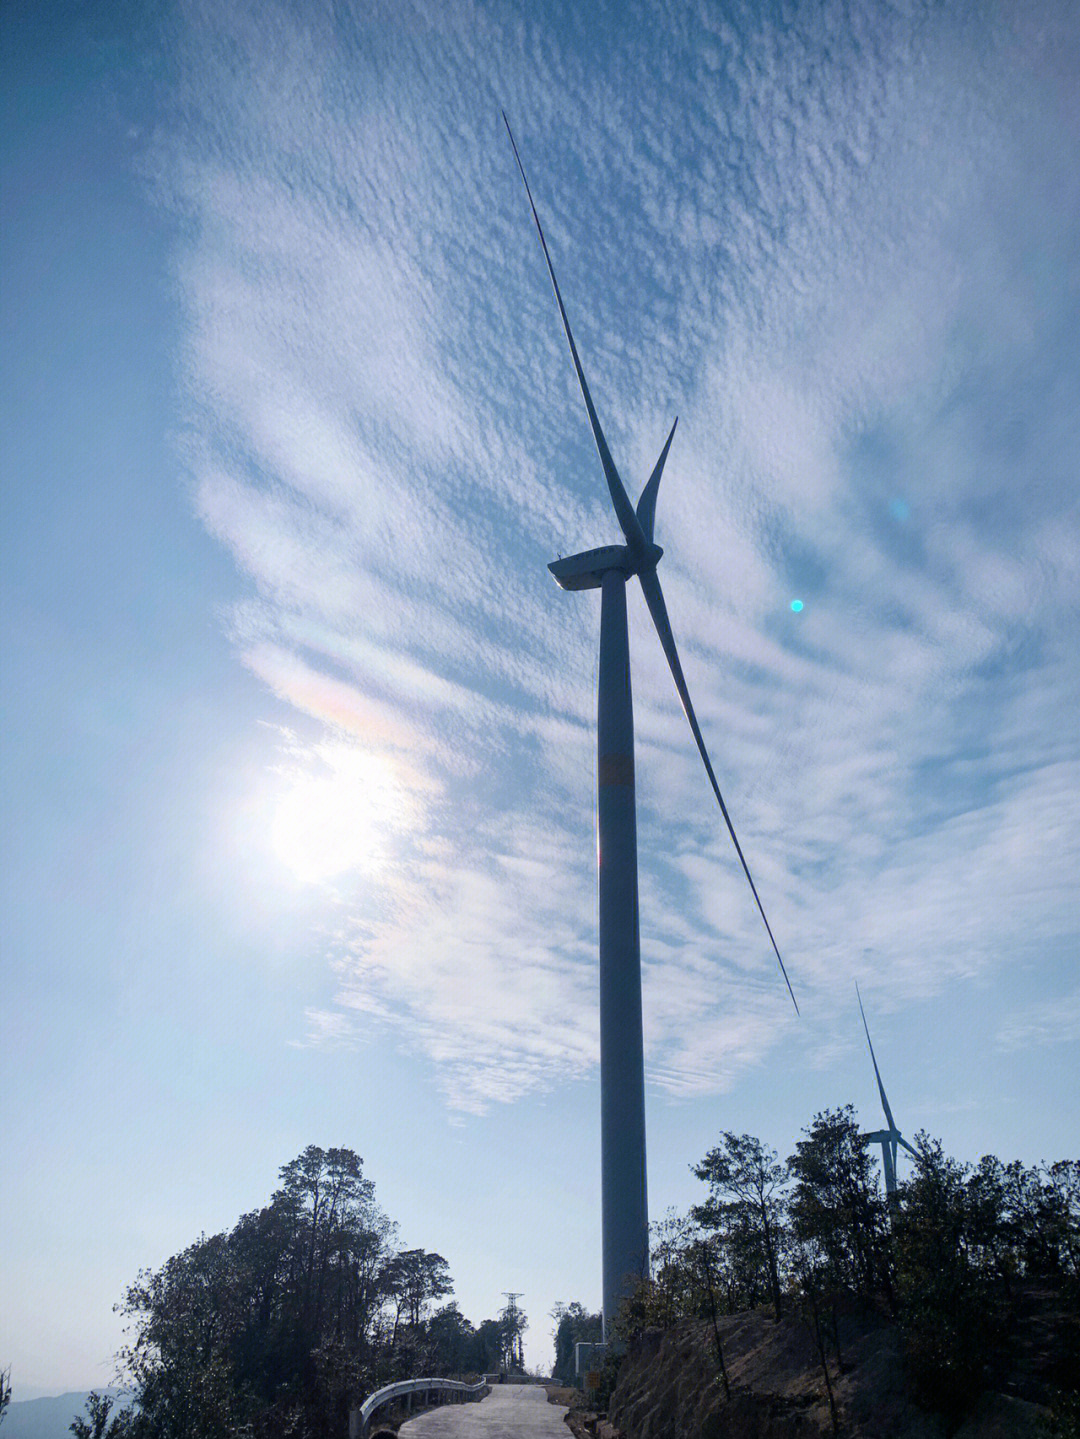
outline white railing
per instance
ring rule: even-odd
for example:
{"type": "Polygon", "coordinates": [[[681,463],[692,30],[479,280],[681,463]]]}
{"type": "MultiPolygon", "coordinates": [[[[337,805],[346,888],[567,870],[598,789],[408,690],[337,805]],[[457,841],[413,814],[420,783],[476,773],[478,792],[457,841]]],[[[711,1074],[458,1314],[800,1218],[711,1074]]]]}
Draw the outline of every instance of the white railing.
{"type": "Polygon", "coordinates": [[[434,1404],[478,1401],[490,1392],[490,1386],[486,1379],[472,1385],[449,1379],[433,1377],[402,1381],[385,1386],[366,1398],[360,1406],[349,1413],[349,1439],[367,1439],[372,1419],[377,1410],[397,1400],[403,1400],[410,1412],[417,1402],[417,1396],[422,1396],[419,1401],[420,1407],[429,1407],[434,1404]]]}

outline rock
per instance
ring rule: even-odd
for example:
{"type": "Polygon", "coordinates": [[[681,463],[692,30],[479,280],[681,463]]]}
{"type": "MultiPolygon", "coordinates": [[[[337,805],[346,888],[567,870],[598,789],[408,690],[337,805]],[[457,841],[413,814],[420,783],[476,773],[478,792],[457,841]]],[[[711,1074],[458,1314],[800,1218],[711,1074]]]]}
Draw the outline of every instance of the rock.
{"type": "MultiPolygon", "coordinates": [[[[667,1331],[648,1331],[633,1343],[621,1367],[605,1425],[592,1430],[597,1439],[832,1439],[834,1431],[819,1351],[809,1324],[794,1316],[776,1323],[770,1311],[760,1310],[722,1317],[720,1330],[731,1396],[724,1396],[710,1324],[688,1322],[667,1331]]],[[[842,1368],[837,1364],[831,1327],[828,1348],[829,1377],[843,1439],[946,1439],[940,1419],[917,1408],[908,1395],[897,1329],[882,1312],[856,1308],[838,1319],[837,1332],[842,1368]]],[[[1035,1439],[1045,1408],[1004,1393],[986,1394],[954,1439],[1035,1439]]]]}

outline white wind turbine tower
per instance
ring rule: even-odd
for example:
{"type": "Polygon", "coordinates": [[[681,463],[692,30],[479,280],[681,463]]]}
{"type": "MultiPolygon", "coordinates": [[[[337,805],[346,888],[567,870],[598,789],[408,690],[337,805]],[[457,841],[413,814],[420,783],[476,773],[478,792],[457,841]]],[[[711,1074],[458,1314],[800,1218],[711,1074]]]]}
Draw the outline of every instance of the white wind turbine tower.
{"type": "Polygon", "coordinates": [[[637,576],[709,781],[798,1013],[781,956],[717,782],[689,695],[656,570],[663,551],[652,539],[658,486],[675,430],[674,423],[635,510],[615,465],[591,397],[524,168],[504,112],[503,117],[527,193],[592,432],[624,543],[595,549],[550,563],[549,569],[563,590],[601,589],[598,718],[598,783],[597,818],[601,1060],[601,1132],[604,1340],[608,1343],[621,1298],[648,1269],[648,1234],[633,722],[625,591],[627,579],[637,576]]]}
{"type": "Polygon", "coordinates": [[[885,1092],[869,1032],[860,992],[856,982],[857,997],[875,1074],[880,1097],[888,1128],[868,1133],[863,1136],[867,1141],[881,1143],[883,1168],[887,1197],[891,1200],[895,1195],[897,1186],[896,1169],[898,1146],[903,1148],[911,1155],[917,1157],[916,1151],[903,1137],[896,1125],[885,1092]]]}

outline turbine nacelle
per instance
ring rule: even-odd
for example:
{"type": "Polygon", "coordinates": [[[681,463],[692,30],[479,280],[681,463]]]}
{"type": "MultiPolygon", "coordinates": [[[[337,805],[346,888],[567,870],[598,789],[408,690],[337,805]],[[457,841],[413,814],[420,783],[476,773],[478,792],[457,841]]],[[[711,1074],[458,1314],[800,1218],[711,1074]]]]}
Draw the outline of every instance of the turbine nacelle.
{"type": "MultiPolygon", "coordinates": [[[[620,511],[619,516],[627,541],[624,545],[602,547],[552,562],[547,566],[562,589],[573,591],[600,587],[604,572],[617,569],[628,578],[635,574],[643,575],[654,572],[664,551],[653,539],[657,493],[666,460],[678,422],[676,418],[652,473],[639,499],[636,511],[630,511],[629,522],[624,523],[625,517],[620,511]]],[[[601,455],[607,454],[611,477],[617,482],[618,489],[625,497],[625,490],[604,443],[601,455]]]]}
{"type": "MultiPolygon", "coordinates": [[[[570,591],[600,588],[605,572],[616,570],[628,577],[640,572],[641,568],[627,545],[617,545],[597,548],[551,562],[548,567],[560,588],[570,591]]],[[[647,568],[654,570],[663,553],[662,547],[652,544],[647,568]]]]}
{"type": "Polygon", "coordinates": [[[861,1138],[869,1143],[891,1144],[894,1148],[898,1145],[906,1150],[912,1157],[917,1157],[917,1152],[898,1130],[881,1130],[862,1134],[861,1138]]]}

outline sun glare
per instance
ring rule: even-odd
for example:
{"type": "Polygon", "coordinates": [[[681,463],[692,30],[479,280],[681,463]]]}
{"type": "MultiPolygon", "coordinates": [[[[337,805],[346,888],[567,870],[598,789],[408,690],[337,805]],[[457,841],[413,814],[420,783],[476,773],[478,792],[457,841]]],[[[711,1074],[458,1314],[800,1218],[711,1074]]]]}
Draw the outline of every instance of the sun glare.
{"type": "Polygon", "coordinates": [[[371,874],[385,862],[389,835],[403,810],[402,794],[392,766],[385,758],[341,745],[319,747],[316,767],[297,768],[286,775],[286,786],[275,803],[269,834],[270,845],[277,858],[301,880],[311,883],[325,882],[347,872],[371,874]]]}

